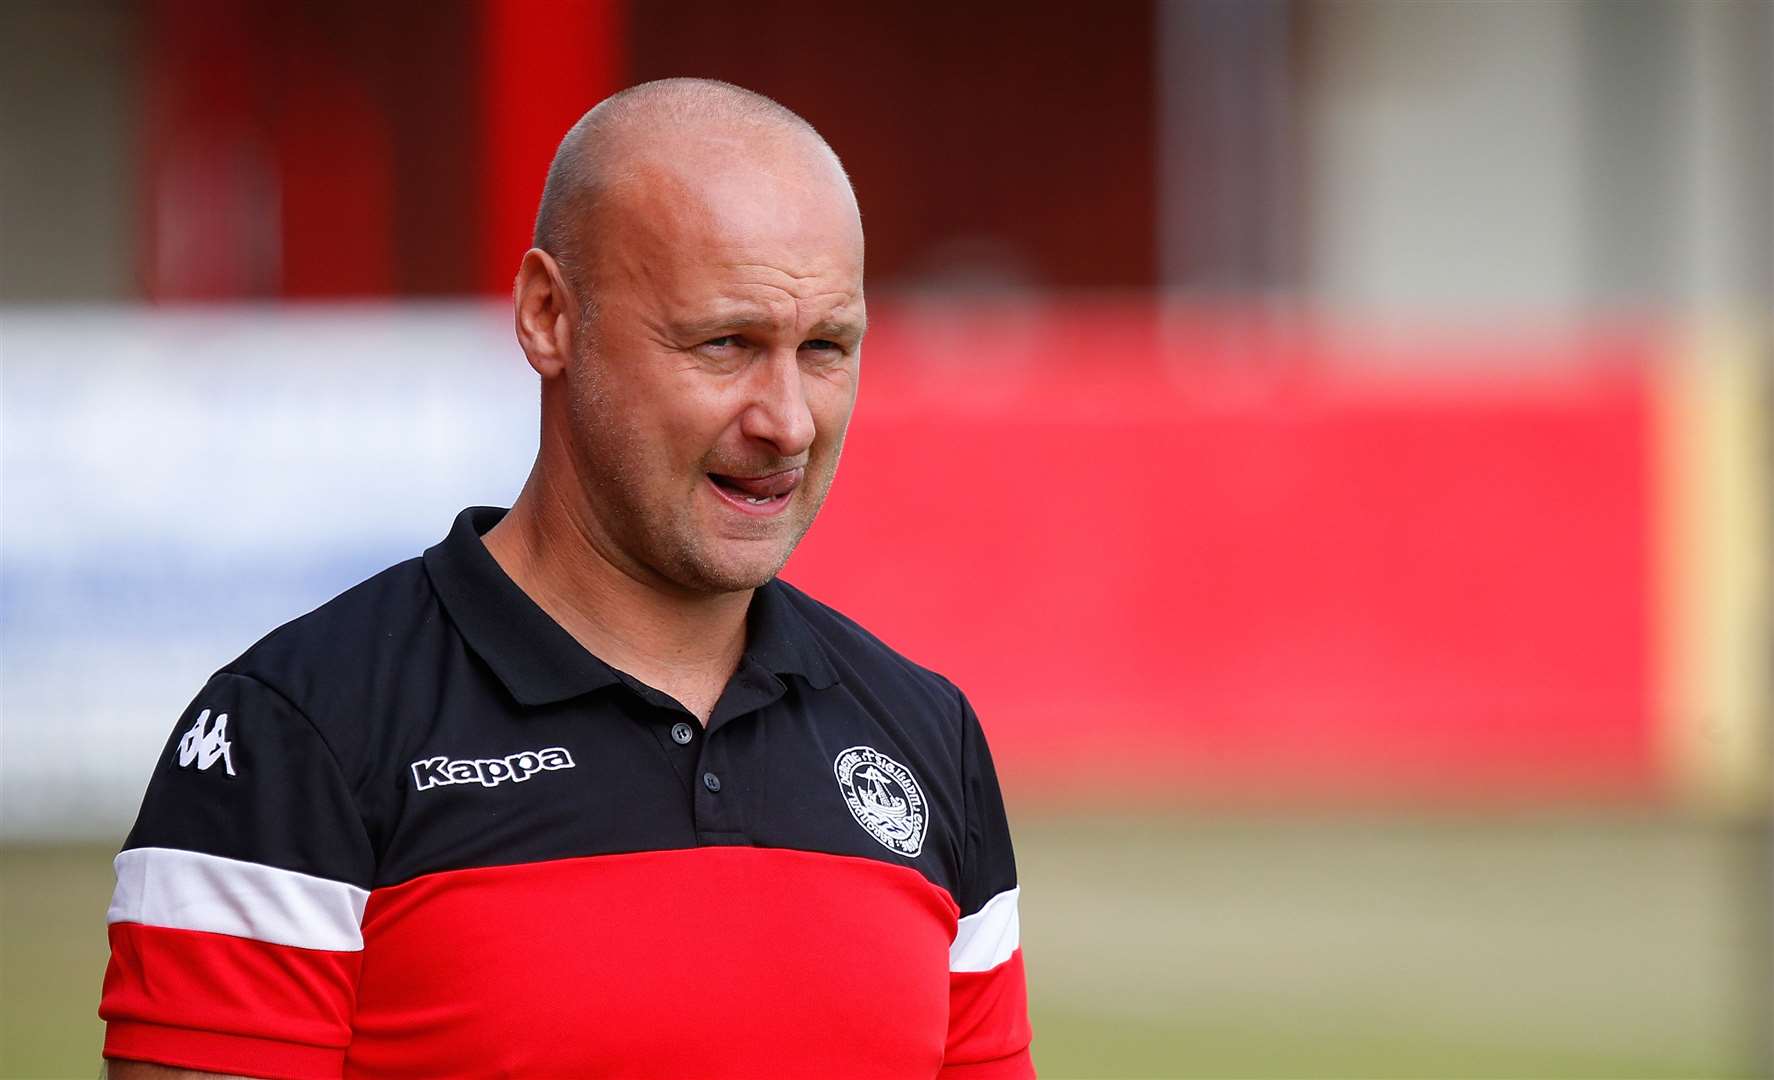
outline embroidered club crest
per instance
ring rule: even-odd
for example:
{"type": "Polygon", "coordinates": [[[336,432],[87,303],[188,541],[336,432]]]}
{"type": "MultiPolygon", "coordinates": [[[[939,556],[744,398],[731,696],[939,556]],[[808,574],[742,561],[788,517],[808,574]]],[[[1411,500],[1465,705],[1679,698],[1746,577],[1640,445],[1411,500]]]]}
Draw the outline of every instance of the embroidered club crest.
{"type": "Polygon", "coordinates": [[[851,812],[860,825],[875,839],[890,850],[908,857],[916,857],[920,852],[929,826],[924,796],[906,766],[870,747],[858,746],[843,750],[834,761],[834,774],[851,812]]]}

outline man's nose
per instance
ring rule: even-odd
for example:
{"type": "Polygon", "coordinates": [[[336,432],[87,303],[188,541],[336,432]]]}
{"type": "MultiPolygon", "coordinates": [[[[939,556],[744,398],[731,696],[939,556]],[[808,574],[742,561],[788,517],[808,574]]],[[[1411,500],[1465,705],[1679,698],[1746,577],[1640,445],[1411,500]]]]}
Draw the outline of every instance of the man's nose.
{"type": "Polygon", "coordinates": [[[808,450],[816,434],[814,421],[808,402],[804,374],[793,350],[772,350],[753,369],[752,400],[741,419],[742,432],[748,437],[771,443],[782,458],[797,458],[808,450]]]}

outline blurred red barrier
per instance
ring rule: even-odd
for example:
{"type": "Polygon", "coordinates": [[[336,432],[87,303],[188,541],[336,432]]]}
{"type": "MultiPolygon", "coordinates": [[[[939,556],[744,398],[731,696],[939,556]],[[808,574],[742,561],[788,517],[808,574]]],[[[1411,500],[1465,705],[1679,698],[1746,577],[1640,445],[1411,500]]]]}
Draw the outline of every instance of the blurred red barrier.
{"type": "Polygon", "coordinates": [[[551,161],[562,137],[590,106],[622,86],[624,59],[623,25],[625,5],[615,0],[499,0],[480,5],[481,204],[484,213],[481,288],[492,295],[509,296],[520,259],[530,245],[536,203],[551,161]]]}
{"type": "Polygon", "coordinates": [[[931,315],[877,308],[848,452],[828,510],[785,576],[857,617],[902,651],[956,679],[977,703],[1010,786],[1027,793],[1101,789],[1236,798],[1648,795],[1658,783],[1651,675],[1651,412],[1641,344],[1604,337],[1536,341],[1523,334],[1399,347],[1223,319],[1168,318],[1150,310],[1088,308],[931,315]]]}

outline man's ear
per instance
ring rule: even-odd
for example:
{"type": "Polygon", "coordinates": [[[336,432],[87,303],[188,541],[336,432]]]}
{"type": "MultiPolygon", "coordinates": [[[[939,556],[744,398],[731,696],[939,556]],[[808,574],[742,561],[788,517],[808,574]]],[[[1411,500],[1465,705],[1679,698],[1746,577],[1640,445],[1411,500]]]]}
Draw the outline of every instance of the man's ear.
{"type": "Polygon", "coordinates": [[[545,380],[562,374],[571,355],[578,305],[557,261],[543,249],[531,248],[523,257],[514,287],[514,303],[517,339],[533,369],[545,380]]]}

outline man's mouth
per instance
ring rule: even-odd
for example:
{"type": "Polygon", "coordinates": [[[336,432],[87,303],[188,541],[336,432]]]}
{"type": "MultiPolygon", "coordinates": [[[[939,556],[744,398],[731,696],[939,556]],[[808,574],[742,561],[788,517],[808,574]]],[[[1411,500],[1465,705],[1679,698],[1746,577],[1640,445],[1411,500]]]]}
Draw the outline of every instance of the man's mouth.
{"type": "Polygon", "coordinates": [[[785,504],[803,478],[804,468],[798,467],[760,476],[744,476],[708,473],[708,478],[717,491],[731,503],[759,512],[768,512],[785,504]]]}

